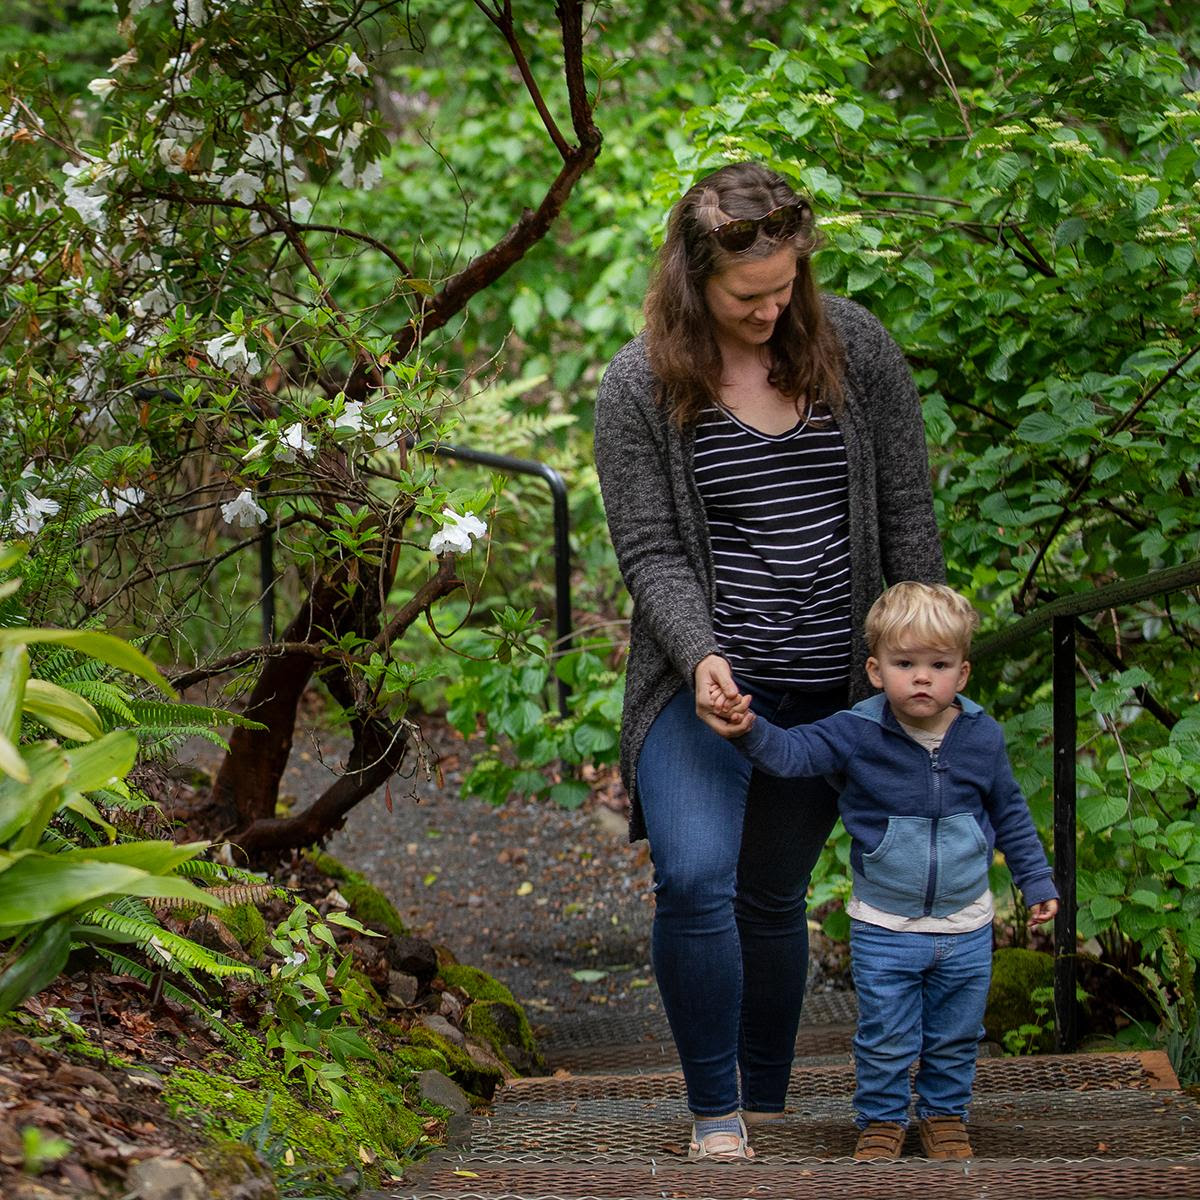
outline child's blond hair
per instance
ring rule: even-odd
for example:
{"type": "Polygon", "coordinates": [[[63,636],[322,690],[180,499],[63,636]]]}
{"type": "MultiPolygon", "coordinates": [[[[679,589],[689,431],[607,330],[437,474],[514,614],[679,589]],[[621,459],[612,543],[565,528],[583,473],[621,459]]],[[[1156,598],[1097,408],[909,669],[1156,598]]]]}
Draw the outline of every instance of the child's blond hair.
{"type": "Polygon", "coordinates": [[[882,648],[913,644],[957,650],[965,659],[969,655],[972,637],[979,624],[978,614],[964,597],[945,585],[906,581],[889,587],[874,603],[865,620],[865,634],[870,653],[875,656],[882,648]]]}

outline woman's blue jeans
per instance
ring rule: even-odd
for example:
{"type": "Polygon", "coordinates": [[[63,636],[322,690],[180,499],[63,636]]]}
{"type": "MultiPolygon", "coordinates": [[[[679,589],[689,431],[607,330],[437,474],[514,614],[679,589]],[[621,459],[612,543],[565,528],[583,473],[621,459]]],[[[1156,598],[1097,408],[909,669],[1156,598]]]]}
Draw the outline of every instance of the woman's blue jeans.
{"type": "Polygon", "coordinates": [[[963,934],[900,933],[856,920],[851,923],[852,969],[859,1009],[858,1028],[854,1039],[857,1085],[854,1099],[855,1119],[860,1128],[871,1122],[887,1121],[907,1125],[911,1098],[909,1068],[920,1058],[915,1084],[918,1117],[968,1114],[990,978],[992,951],[992,924],[963,934]]]}
{"type": "MultiPolygon", "coordinates": [[[[810,874],[836,820],[836,793],[823,779],[776,779],[753,770],[748,760],[696,716],[693,694],[682,689],[655,719],[638,758],[637,788],[646,823],[655,875],[656,909],[652,934],[652,960],[663,1003],[682,1064],[690,1109],[698,1115],[723,1115],[738,1108],[779,1113],[784,1107],[808,968],[807,891],[810,874]]],[[[846,691],[773,693],[760,686],[742,686],[754,696],[753,709],[784,727],[819,719],[845,706],[846,691]]]]}

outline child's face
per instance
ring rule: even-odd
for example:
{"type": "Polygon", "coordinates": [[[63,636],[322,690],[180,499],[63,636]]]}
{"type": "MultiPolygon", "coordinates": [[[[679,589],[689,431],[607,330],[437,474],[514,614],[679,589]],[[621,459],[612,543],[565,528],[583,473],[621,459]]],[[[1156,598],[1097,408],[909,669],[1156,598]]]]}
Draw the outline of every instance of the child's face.
{"type": "Polygon", "coordinates": [[[916,645],[884,646],[867,661],[867,673],[873,685],[882,688],[895,715],[907,724],[932,731],[940,731],[950,723],[954,714],[947,711],[969,676],[970,666],[960,651],[946,648],[916,645]]]}

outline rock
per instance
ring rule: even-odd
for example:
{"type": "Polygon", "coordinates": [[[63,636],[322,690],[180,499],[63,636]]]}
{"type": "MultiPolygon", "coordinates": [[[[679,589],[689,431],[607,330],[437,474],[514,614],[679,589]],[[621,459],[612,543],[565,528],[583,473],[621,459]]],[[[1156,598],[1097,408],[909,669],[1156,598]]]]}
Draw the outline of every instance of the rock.
{"type": "Polygon", "coordinates": [[[464,1091],[444,1074],[434,1069],[428,1069],[417,1074],[416,1078],[423,1098],[426,1102],[440,1106],[456,1116],[468,1113],[471,1107],[469,1100],[464,1091]]]}
{"type": "Polygon", "coordinates": [[[498,1073],[503,1079],[511,1076],[511,1071],[508,1065],[501,1061],[492,1050],[473,1039],[466,1039],[465,1048],[474,1065],[485,1071],[498,1073]]]}
{"type": "Polygon", "coordinates": [[[1024,1025],[1041,1025],[1041,1032],[1029,1036],[1029,1051],[1052,1052],[1054,1048],[1054,1031],[1045,1027],[1045,1018],[1039,1019],[1032,993],[1038,988],[1053,988],[1054,959],[1051,954],[1020,948],[1000,948],[993,953],[992,976],[984,1022],[987,1038],[1003,1046],[1005,1032],[1018,1030],[1024,1025]]]}
{"type": "Polygon", "coordinates": [[[438,1013],[456,1025],[461,1025],[464,1009],[464,1003],[450,991],[444,991],[441,996],[438,1013]]]}
{"type": "Polygon", "coordinates": [[[421,983],[428,983],[436,975],[438,968],[438,957],[434,947],[428,942],[416,937],[393,935],[387,939],[385,947],[386,958],[390,968],[396,971],[415,976],[421,983]]]}
{"type": "Polygon", "coordinates": [[[208,1188],[199,1172],[184,1162],[167,1158],[153,1158],[136,1163],[126,1176],[126,1195],[131,1200],[209,1200],[208,1188]]]}
{"type": "Polygon", "coordinates": [[[466,1045],[466,1038],[462,1031],[452,1024],[443,1016],[427,1013],[420,1018],[420,1024],[433,1033],[454,1045],[462,1047],[466,1045]]]}
{"type": "Polygon", "coordinates": [[[105,1076],[99,1072],[90,1068],[69,1063],[65,1063],[55,1071],[50,1081],[53,1085],[74,1090],[83,1087],[90,1087],[102,1094],[110,1096],[116,1095],[117,1090],[114,1084],[105,1076]]]}
{"type": "Polygon", "coordinates": [[[389,970],[387,980],[387,998],[397,1004],[407,1007],[413,1004],[420,989],[420,981],[414,975],[394,970],[389,970]]]}
{"type": "Polygon", "coordinates": [[[219,919],[207,914],[196,918],[189,923],[185,932],[185,936],[208,949],[212,949],[244,962],[247,956],[238,940],[219,919]]]}

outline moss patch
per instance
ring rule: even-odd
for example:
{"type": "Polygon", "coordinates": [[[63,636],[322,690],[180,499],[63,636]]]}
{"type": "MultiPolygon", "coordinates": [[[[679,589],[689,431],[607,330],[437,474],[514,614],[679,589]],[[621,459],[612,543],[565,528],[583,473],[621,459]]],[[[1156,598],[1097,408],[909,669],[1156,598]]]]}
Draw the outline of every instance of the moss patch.
{"type": "Polygon", "coordinates": [[[271,1134],[284,1142],[302,1164],[321,1175],[334,1176],[360,1160],[359,1147],[364,1145],[378,1156],[382,1164],[398,1162],[412,1154],[423,1137],[421,1118],[406,1106],[400,1081],[387,1078],[371,1065],[352,1059],[342,1082],[350,1098],[345,1112],[332,1113],[317,1092],[310,1098],[295,1082],[284,1078],[280,1069],[252,1039],[247,1039],[241,1061],[230,1067],[238,1079],[221,1075],[218,1070],[176,1069],[168,1079],[164,1097],[173,1114],[196,1118],[209,1136],[218,1141],[239,1139],[245,1132],[269,1122],[271,1134]]]}
{"type": "MultiPolygon", "coordinates": [[[[992,977],[984,1023],[988,1038],[1002,1045],[1005,1032],[1018,1029],[1025,1024],[1035,1024],[1038,1020],[1031,995],[1035,989],[1053,986],[1054,960],[1051,954],[1020,948],[1004,948],[994,951],[992,963],[992,977]]],[[[1034,1041],[1032,1049],[1039,1052],[1052,1052],[1054,1048],[1054,1030],[1044,1030],[1034,1041]]]]}
{"type": "Polygon", "coordinates": [[[442,966],[440,973],[445,982],[466,992],[473,1000],[466,1013],[466,1026],[475,1037],[485,1042],[519,1074],[521,1070],[544,1069],[544,1063],[526,1015],[507,987],[478,968],[462,965],[442,966]]]}
{"type": "Polygon", "coordinates": [[[260,911],[252,904],[246,903],[229,907],[221,912],[218,918],[248,954],[255,960],[262,955],[267,945],[269,937],[265,919],[260,911]]]}
{"type": "Polygon", "coordinates": [[[476,1063],[465,1050],[423,1027],[415,1026],[404,1034],[414,1048],[435,1051],[444,1062],[431,1064],[446,1074],[468,1093],[474,1104],[489,1099],[503,1080],[503,1074],[500,1070],[476,1063]]]}
{"type": "Polygon", "coordinates": [[[338,889],[349,904],[352,914],[363,924],[401,936],[409,936],[409,931],[398,912],[385,895],[362,875],[349,869],[324,851],[312,850],[307,852],[307,856],[317,869],[338,882],[338,889]]]}

